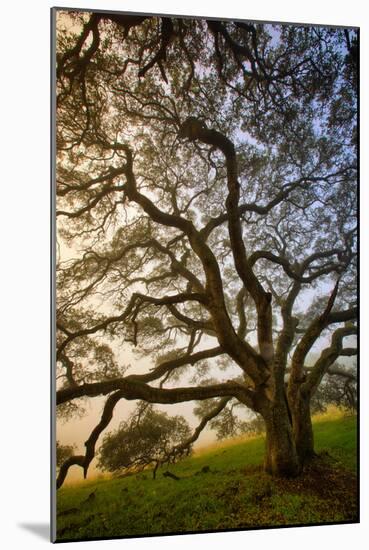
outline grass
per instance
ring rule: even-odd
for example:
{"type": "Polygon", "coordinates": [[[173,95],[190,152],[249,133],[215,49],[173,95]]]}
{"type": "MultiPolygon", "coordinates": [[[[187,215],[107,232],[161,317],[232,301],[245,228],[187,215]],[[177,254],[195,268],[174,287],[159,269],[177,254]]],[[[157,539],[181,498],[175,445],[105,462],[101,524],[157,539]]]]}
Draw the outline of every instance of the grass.
{"type": "Polygon", "coordinates": [[[318,417],[314,423],[316,450],[320,455],[304,472],[299,478],[286,480],[272,478],[263,472],[262,465],[264,450],[264,437],[250,438],[230,444],[210,447],[170,467],[170,471],[180,478],[179,482],[164,476],[159,472],[156,480],[152,479],[150,472],[144,472],[130,477],[87,481],[79,485],[62,487],[58,492],[58,541],[118,536],[137,536],[141,535],[289,525],[357,521],[356,498],[356,417],[333,415],[318,417]]]}

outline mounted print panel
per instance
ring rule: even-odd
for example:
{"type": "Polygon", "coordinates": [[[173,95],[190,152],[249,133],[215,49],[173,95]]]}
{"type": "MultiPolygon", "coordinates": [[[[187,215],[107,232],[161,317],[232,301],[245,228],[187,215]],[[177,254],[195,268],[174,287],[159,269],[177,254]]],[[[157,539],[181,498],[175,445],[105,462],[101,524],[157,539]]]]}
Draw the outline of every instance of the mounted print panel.
{"type": "Polygon", "coordinates": [[[359,34],[356,28],[156,15],[57,8],[53,10],[53,153],[55,188],[55,355],[53,363],[53,466],[52,501],[53,539],[58,542],[358,522],[357,448],[357,97],[359,34]]]}

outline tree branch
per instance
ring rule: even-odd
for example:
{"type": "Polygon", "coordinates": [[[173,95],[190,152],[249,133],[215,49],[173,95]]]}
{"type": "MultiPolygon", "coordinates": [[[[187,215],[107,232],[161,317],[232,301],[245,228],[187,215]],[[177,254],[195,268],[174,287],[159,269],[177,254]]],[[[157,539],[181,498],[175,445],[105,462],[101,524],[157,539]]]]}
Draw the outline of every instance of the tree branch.
{"type": "Polygon", "coordinates": [[[227,397],[220,400],[220,402],[208,413],[203,417],[191,436],[184,442],[173,449],[174,454],[181,453],[196,441],[208,423],[210,421],[217,416],[225,408],[228,403],[232,398],[231,397],[227,397]]]}
{"type": "MultiPolygon", "coordinates": [[[[238,206],[238,215],[240,217],[247,212],[255,213],[265,217],[272,209],[286,199],[296,189],[300,187],[305,183],[316,183],[320,181],[330,181],[330,178],[340,175],[348,169],[344,169],[327,175],[328,176],[322,177],[304,176],[294,181],[285,184],[272,200],[265,205],[259,205],[255,203],[247,203],[238,206]]],[[[227,212],[224,213],[210,219],[208,223],[199,231],[206,240],[214,229],[220,225],[228,221],[229,216],[227,212]]],[[[311,256],[311,262],[315,258],[324,257],[325,252],[321,253],[319,252],[311,256]]]]}
{"type": "Polygon", "coordinates": [[[148,383],[158,379],[169,372],[171,372],[177,368],[186,365],[193,365],[200,361],[218,356],[224,353],[222,348],[220,346],[208,349],[192,354],[187,354],[182,357],[167,361],[164,362],[159,365],[150,372],[145,374],[130,375],[129,379],[131,380],[148,383]]]}
{"type": "Polygon", "coordinates": [[[330,347],[323,350],[319,358],[309,373],[305,382],[301,386],[301,392],[306,395],[310,395],[315,391],[324,375],[332,364],[333,364],[340,355],[343,348],[343,338],[347,336],[357,334],[357,328],[352,326],[337,329],[332,336],[330,347]]]}
{"type": "Polygon", "coordinates": [[[230,382],[211,385],[207,386],[187,387],[168,389],[162,389],[153,387],[138,381],[134,378],[138,375],[134,375],[105,381],[80,385],[80,386],[57,390],[57,405],[67,402],[74,399],[87,396],[92,397],[109,394],[114,391],[120,390],[124,398],[128,400],[143,400],[152,403],[172,404],[180,402],[205,399],[224,396],[235,397],[252,408],[255,395],[253,391],[239,383],[235,382],[230,382]]]}
{"type": "MultiPolygon", "coordinates": [[[[106,330],[109,325],[127,320],[133,311],[138,302],[138,308],[141,303],[150,303],[157,306],[168,305],[190,301],[196,301],[200,303],[206,303],[206,298],[203,294],[197,293],[182,293],[175,295],[171,295],[158,298],[141,294],[142,293],[134,293],[131,297],[128,306],[121,315],[110,317],[92,327],[80,330],[73,333],[69,332],[67,338],[58,346],[57,357],[59,359],[62,352],[71,341],[79,337],[93,334],[102,330],[106,330]]],[[[57,321],[57,328],[64,332],[67,330],[57,321]]]]}
{"type": "Polygon", "coordinates": [[[289,392],[293,392],[293,387],[295,384],[299,384],[305,359],[310,350],[323,331],[329,324],[329,317],[331,313],[338,290],[339,282],[339,278],[332,291],[325,308],[322,314],[320,315],[311,322],[297,346],[292,356],[291,369],[291,374],[289,382],[289,392]]]}
{"type": "MultiPolygon", "coordinates": [[[[127,182],[126,192],[129,199],[140,205],[153,221],[165,226],[176,227],[186,234],[193,250],[202,263],[206,278],[206,293],[208,297],[207,307],[211,315],[220,345],[226,349],[237,364],[250,375],[256,384],[263,383],[267,377],[265,369],[265,362],[252,347],[237,336],[230,319],[226,308],[221,274],[218,263],[214,255],[192,223],[188,220],[181,217],[166,213],[157,208],[149,199],[138,191],[134,174],[132,154],[128,146],[124,146],[127,158],[127,168],[126,172],[127,182]]],[[[233,150],[233,144],[226,138],[220,143],[224,153],[233,150]]]]}
{"type": "Polygon", "coordinates": [[[83,468],[84,478],[86,478],[89,466],[95,455],[95,446],[99,436],[108,425],[112,418],[114,409],[119,400],[124,397],[124,392],[120,391],[117,391],[106,400],[100,422],[98,424],[91,433],[87,441],[85,442],[86,452],[84,456],[73,456],[66,460],[61,467],[57,479],[57,489],[59,489],[63,484],[69,469],[73,465],[78,465],[83,468]]]}
{"type": "MultiPolygon", "coordinates": [[[[322,267],[321,269],[317,269],[311,276],[304,276],[301,274],[296,272],[287,258],[273,254],[271,251],[259,250],[250,255],[249,260],[250,264],[253,265],[261,258],[266,259],[283,267],[283,269],[290,278],[303,283],[307,284],[312,282],[323,275],[329,274],[333,272],[337,272],[338,264],[332,264],[326,267],[322,267]]],[[[325,254],[325,256],[330,256],[342,252],[340,249],[333,249],[325,254]]],[[[307,265],[307,261],[302,262],[302,266],[307,265]]],[[[301,269],[302,274],[305,269],[301,269]]],[[[314,260],[310,260],[310,263],[314,260]]]]}
{"type": "Polygon", "coordinates": [[[187,138],[191,141],[197,140],[217,148],[222,152],[226,160],[228,195],[226,201],[229,233],[233,258],[237,273],[256,304],[258,316],[257,332],[260,353],[265,362],[273,357],[271,295],[265,292],[257,277],[256,277],[248,260],[242,234],[242,228],[238,210],[239,206],[240,188],[237,174],[238,170],[234,144],[226,136],[215,130],[209,129],[200,121],[190,116],[181,126],[179,136],[187,138]]]}

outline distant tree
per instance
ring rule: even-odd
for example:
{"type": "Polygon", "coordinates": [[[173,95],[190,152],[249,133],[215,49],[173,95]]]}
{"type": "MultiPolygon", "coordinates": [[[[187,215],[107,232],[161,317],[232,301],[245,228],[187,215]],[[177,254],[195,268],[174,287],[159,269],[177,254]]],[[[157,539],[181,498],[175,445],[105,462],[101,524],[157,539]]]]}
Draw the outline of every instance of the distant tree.
{"type": "Polygon", "coordinates": [[[155,478],[158,467],[165,463],[174,463],[182,456],[191,452],[191,442],[187,442],[190,436],[190,427],[183,416],[168,416],[165,412],[156,411],[151,405],[141,404],[126,422],[122,422],[117,430],[106,434],[99,451],[98,460],[98,466],[103,470],[115,473],[141,470],[149,466],[153,466],[153,477],[155,478]]]}
{"type": "Polygon", "coordinates": [[[214,431],[218,440],[222,440],[240,435],[246,433],[260,433],[265,430],[265,424],[263,418],[259,415],[255,413],[248,414],[248,419],[244,419],[245,408],[238,401],[229,399],[227,404],[222,400],[215,400],[199,401],[194,409],[194,414],[201,419],[206,418],[209,425],[210,429],[214,431]],[[218,405],[218,412],[214,414],[216,410],[215,403],[218,405]]]}
{"type": "Polygon", "coordinates": [[[311,402],[311,412],[322,412],[326,411],[329,405],[334,405],[339,408],[344,409],[352,413],[356,412],[357,408],[357,381],[356,368],[353,366],[351,367],[336,365],[329,369],[314,395],[311,402]]]}
{"type": "Polygon", "coordinates": [[[254,414],[252,418],[249,420],[240,423],[240,428],[239,428],[241,433],[250,434],[260,434],[265,432],[265,424],[264,420],[262,416],[258,414],[254,414]]]}
{"type": "Polygon", "coordinates": [[[56,443],[56,462],[57,468],[60,468],[65,461],[73,456],[75,448],[75,445],[61,445],[58,440],[56,443]]]}

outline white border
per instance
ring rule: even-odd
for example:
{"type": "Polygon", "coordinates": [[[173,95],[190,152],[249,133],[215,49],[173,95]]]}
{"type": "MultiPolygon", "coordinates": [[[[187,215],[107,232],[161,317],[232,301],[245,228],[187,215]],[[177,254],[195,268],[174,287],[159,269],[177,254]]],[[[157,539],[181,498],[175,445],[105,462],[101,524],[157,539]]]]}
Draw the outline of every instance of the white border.
{"type": "MultiPolygon", "coordinates": [[[[49,299],[49,111],[50,8],[55,4],[48,0],[20,1],[2,6],[0,39],[1,65],[1,186],[0,190],[1,282],[0,320],[1,324],[1,398],[2,440],[0,497],[1,517],[1,540],[5,548],[36,548],[47,543],[47,527],[49,520],[49,299]],[[35,532],[44,533],[43,539],[35,532]]],[[[369,18],[362,1],[328,1],[264,0],[260,2],[241,2],[234,0],[216,4],[210,0],[175,0],[71,1],[64,3],[69,7],[105,9],[222,17],[357,26],[361,27],[361,121],[362,151],[361,202],[363,212],[361,218],[361,246],[362,282],[367,280],[367,255],[364,244],[368,230],[368,166],[368,42],[369,18]]],[[[322,548],[328,544],[337,550],[346,549],[354,544],[357,549],[362,549],[369,533],[368,492],[368,397],[369,379],[366,362],[369,341],[364,332],[367,325],[368,297],[362,284],[361,296],[362,326],[361,371],[362,412],[361,417],[362,445],[362,523],[358,525],[288,529],[235,533],[77,543],[81,546],[103,548],[123,546],[134,549],[168,549],[174,544],[176,548],[199,547],[206,545],[257,548],[289,549],[298,545],[299,549],[322,548]]]]}

